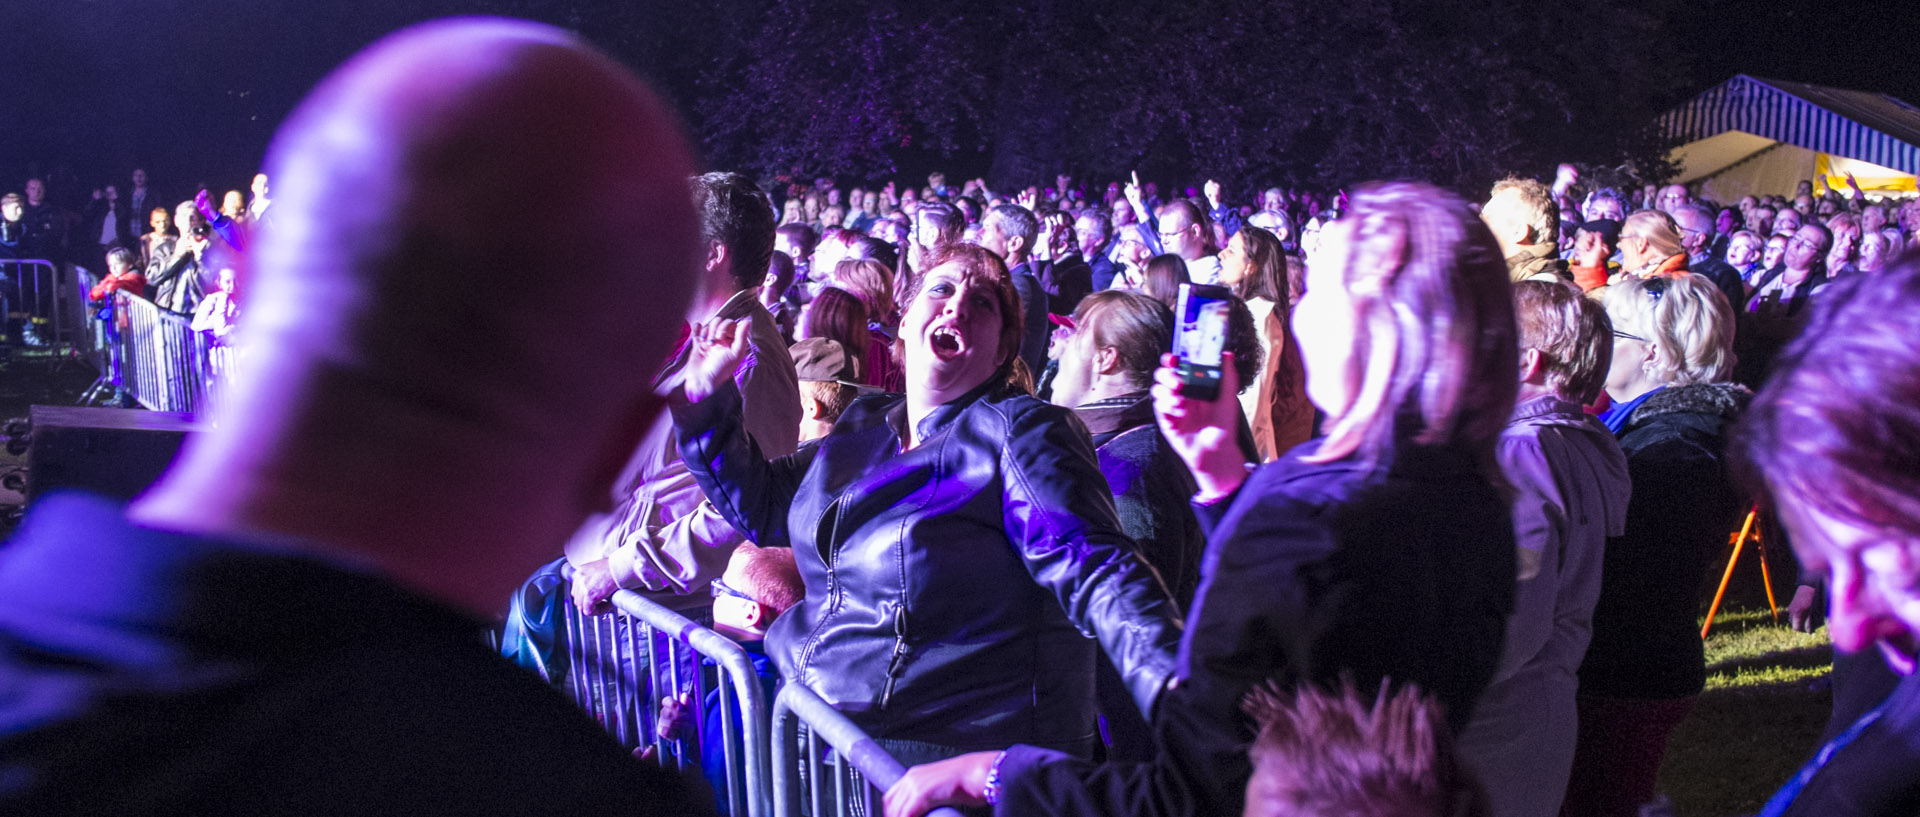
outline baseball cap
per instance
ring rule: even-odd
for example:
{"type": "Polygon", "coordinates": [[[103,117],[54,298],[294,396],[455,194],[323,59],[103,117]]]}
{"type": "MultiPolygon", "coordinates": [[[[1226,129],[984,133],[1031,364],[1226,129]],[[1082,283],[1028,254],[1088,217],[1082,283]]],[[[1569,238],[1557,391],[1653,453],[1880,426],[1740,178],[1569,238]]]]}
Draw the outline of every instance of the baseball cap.
{"type": "Polygon", "coordinates": [[[832,339],[815,337],[801,340],[793,344],[789,350],[793,360],[798,381],[833,382],[857,388],[862,387],[857,378],[857,357],[847,354],[840,343],[832,339]]]}

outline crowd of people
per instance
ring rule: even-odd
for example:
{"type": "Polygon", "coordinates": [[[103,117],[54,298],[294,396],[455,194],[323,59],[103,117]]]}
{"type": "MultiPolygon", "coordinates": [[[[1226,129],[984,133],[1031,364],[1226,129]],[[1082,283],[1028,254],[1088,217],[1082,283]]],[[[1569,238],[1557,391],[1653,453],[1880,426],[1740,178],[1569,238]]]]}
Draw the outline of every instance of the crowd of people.
{"type": "MultiPolygon", "coordinates": [[[[148,289],[162,308],[239,316],[237,278],[249,279],[241,336],[257,365],[161,483],[127,509],[82,496],[45,499],[0,556],[0,662],[15,693],[0,695],[0,804],[51,812],[237,812],[266,801],[312,810],[709,812],[695,784],[630,759],[581,715],[466,637],[471,615],[495,611],[543,548],[572,567],[562,593],[556,561],[515,592],[600,615],[622,589],[642,594],[753,646],[765,682],[807,684],[912,769],[884,797],[890,817],[956,804],[1011,815],[1635,815],[1652,799],[1668,736],[1704,688],[1699,591],[1710,558],[1754,501],[1779,515],[1811,583],[1830,576],[1831,633],[1844,651],[1882,650],[1898,674],[1912,673],[1920,619],[1920,356],[1907,343],[1920,319],[1920,205],[1804,189],[1717,206],[1679,186],[1583,189],[1577,171],[1500,181],[1479,204],[1419,182],[1370,183],[1331,195],[1276,189],[1237,199],[1212,180],[1172,195],[1141,179],[993,191],[981,181],[841,190],[828,181],[771,192],[741,173],[699,173],[662,105],[623,69],[563,33],[521,22],[460,20],[397,33],[337,72],[288,120],[268,161],[281,203],[192,201],[134,219],[154,198],[137,172],[132,197],[103,188],[105,220],[62,233],[10,195],[0,206],[12,252],[99,253],[111,286],[148,289]],[[1197,391],[1174,358],[1181,297],[1222,286],[1227,315],[1218,395],[1197,391]],[[370,208],[360,219],[332,217],[347,194],[370,208]],[[220,244],[246,263],[208,264],[220,244]]],[[[1909,678],[1854,712],[1768,806],[1766,814],[1910,814],[1920,802],[1920,683],[1909,678]]],[[[644,676],[648,645],[615,661],[644,676]]]]}
{"type": "MultiPolygon", "coordinates": [[[[50,196],[48,181],[36,176],[24,180],[19,191],[0,193],[0,261],[45,261],[54,266],[84,269],[95,277],[88,293],[92,301],[105,304],[117,290],[143,297],[163,309],[190,318],[193,330],[208,333],[216,345],[224,344],[237,324],[240,300],[238,285],[248,235],[269,220],[270,199],[266,174],[253,177],[250,197],[237,189],[224,192],[216,209],[206,188],[186,200],[172,200],[154,188],[145,169],[134,168],[123,185],[112,181],[92,190],[86,204],[78,209],[63,206],[50,196]]],[[[20,283],[15,272],[0,284],[0,289],[17,305],[20,283]]]]}

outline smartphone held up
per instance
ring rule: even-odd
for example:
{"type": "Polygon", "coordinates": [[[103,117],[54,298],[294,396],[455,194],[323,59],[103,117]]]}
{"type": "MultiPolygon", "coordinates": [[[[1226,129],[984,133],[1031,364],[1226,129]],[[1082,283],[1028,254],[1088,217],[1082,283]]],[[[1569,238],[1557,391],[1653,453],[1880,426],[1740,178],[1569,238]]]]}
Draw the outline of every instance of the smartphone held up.
{"type": "Polygon", "coordinates": [[[1178,360],[1178,371],[1182,384],[1182,394],[1190,398],[1209,401],[1218,399],[1229,326],[1232,294],[1226,287],[1183,283],[1178,290],[1173,351],[1178,360]]]}

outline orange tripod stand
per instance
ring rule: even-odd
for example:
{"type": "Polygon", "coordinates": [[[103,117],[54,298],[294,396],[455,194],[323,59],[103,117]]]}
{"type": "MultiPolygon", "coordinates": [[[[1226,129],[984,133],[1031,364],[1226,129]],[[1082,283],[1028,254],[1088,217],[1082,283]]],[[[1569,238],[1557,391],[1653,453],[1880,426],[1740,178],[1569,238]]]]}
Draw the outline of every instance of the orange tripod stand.
{"type": "Polygon", "coordinates": [[[1774,619],[1778,620],[1778,611],[1767,562],[1765,546],[1759,531],[1756,527],[1758,508],[1755,504],[1746,516],[1740,532],[1731,536],[1732,552],[1702,628],[1701,635],[1703,639],[1707,636],[1727,589],[1746,542],[1750,540],[1754,543],[1759,554],[1762,575],[1771,614],[1774,619]]]}

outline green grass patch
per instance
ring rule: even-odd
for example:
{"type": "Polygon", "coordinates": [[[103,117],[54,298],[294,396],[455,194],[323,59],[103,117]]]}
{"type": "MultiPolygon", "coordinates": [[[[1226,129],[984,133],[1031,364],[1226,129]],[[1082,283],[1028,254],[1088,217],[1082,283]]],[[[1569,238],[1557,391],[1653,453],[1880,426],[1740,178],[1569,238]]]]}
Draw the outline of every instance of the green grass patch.
{"type": "Polygon", "coordinates": [[[1831,695],[1825,684],[1831,670],[1832,649],[1824,627],[1812,634],[1795,633],[1786,624],[1784,607],[1776,623],[1761,596],[1756,599],[1728,600],[1705,643],[1708,672],[1706,687],[1688,717],[1671,736],[1660,780],[1660,789],[1673,800],[1676,813],[1682,817],[1731,817],[1755,813],[1813,752],[1831,711],[1831,695]]]}

